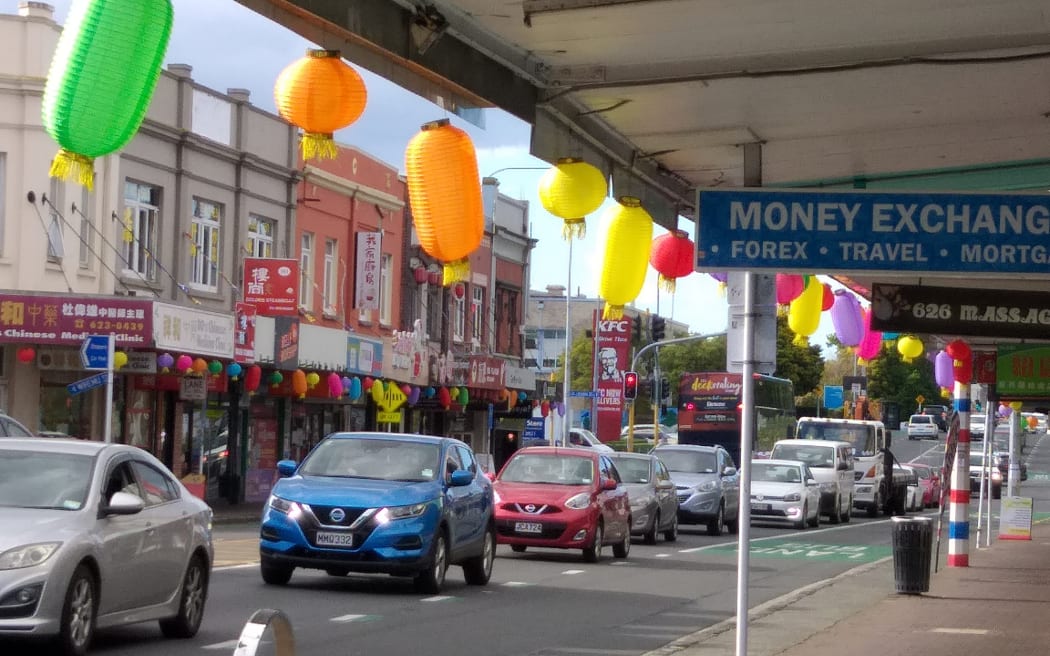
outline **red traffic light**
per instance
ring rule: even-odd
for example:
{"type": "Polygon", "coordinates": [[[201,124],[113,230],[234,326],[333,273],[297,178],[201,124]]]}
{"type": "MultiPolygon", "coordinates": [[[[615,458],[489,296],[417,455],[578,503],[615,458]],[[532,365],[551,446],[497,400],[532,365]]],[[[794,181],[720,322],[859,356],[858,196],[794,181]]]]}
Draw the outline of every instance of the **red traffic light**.
{"type": "Polygon", "coordinates": [[[633,371],[626,371],[623,375],[623,394],[625,400],[632,401],[637,398],[639,381],[638,374],[633,371]]]}

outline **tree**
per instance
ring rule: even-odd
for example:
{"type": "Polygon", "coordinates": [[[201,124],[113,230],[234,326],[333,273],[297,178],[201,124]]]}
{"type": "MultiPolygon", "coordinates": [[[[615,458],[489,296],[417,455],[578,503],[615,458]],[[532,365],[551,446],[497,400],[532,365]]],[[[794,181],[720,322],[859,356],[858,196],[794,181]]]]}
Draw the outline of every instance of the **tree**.
{"type": "Polygon", "coordinates": [[[824,361],[821,348],[810,344],[800,345],[794,343],[796,334],[789,328],[786,315],[777,315],[777,365],[773,375],[793,381],[796,396],[803,396],[817,389],[820,383],[824,368],[824,361]]]}
{"type": "Polygon", "coordinates": [[[909,363],[904,362],[896,348],[883,348],[878,356],[868,364],[868,394],[870,398],[884,403],[888,401],[897,403],[900,409],[900,417],[907,417],[914,413],[918,406],[917,397],[922,395],[927,403],[936,402],[941,398],[939,389],[934,378],[933,364],[925,357],[920,357],[909,363]]]}

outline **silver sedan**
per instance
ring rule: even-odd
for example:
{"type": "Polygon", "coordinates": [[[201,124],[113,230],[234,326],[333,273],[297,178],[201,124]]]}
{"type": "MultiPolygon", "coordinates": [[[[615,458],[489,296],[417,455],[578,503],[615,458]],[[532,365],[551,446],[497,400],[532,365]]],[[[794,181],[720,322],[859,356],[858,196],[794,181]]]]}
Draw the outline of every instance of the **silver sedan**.
{"type": "Polygon", "coordinates": [[[81,656],[88,650],[96,629],[155,620],[166,637],[187,638],[196,635],[203,615],[213,557],[210,507],[195,497],[152,455],[136,447],[89,441],[29,438],[0,439],[0,554],[0,643],[13,637],[46,638],[65,656],[81,656]]]}
{"type": "Polygon", "coordinates": [[[676,541],[678,532],[678,503],[674,484],[667,469],[657,457],[648,454],[617,452],[608,455],[614,463],[627,489],[632,518],[631,535],[642,535],[646,544],[656,544],[657,534],[662,533],[666,541],[676,541]]]}
{"type": "Polygon", "coordinates": [[[750,511],[752,522],[789,522],[797,529],[805,529],[807,525],[817,527],[820,522],[819,508],[820,488],[807,464],[801,462],[788,460],[752,460],[750,511]]]}

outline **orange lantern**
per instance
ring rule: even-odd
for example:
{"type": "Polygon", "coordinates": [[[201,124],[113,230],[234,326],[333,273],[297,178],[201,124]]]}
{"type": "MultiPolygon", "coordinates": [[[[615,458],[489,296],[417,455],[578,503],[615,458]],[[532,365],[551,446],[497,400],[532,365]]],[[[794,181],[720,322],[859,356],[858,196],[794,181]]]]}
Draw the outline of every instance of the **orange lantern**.
{"type": "Polygon", "coordinates": [[[541,179],[538,191],[541,203],[548,212],[564,220],[562,235],[566,240],[575,237],[583,238],[586,233],[585,216],[597,210],[607,197],[608,189],[605,176],[600,169],[582,160],[573,158],[561,158],[541,179]]]}
{"type": "Polygon", "coordinates": [[[197,374],[202,375],[208,371],[208,363],[202,358],[198,358],[192,361],[192,371],[197,374]]]}
{"type": "Polygon", "coordinates": [[[280,116],[304,131],[301,145],[303,158],[335,158],[338,153],[333,137],[334,132],[351,124],[362,115],[367,101],[367,92],[361,76],[342,60],[340,50],[309,49],[304,57],[286,67],[278,76],[274,90],[275,103],[280,116]]]}
{"type": "Polygon", "coordinates": [[[619,320],[623,315],[623,307],[636,298],[644,282],[652,243],[653,220],[637,198],[624,196],[608,211],[609,225],[599,292],[606,301],[602,319],[619,320]]]}
{"type": "Polygon", "coordinates": [[[307,378],[305,372],[300,369],[296,369],[292,375],[292,389],[296,396],[301,399],[304,398],[307,390],[307,378]]]}
{"type": "Polygon", "coordinates": [[[444,263],[443,285],[447,286],[457,281],[466,280],[469,275],[469,256],[480,245],[484,232],[484,218],[479,177],[475,149],[467,133],[451,125],[447,119],[424,124],[420,132],[409,142],[406,152],[406,177],[414,223],[422,250],[444,263]]]}
{"type": "Polygon", "coordinates": [[[670,293],[674,293],[676,279],[688,275],[694,271],[695,243],[688,238],[688,233],[682,230],[675,230],[653,239],[651,254],[649,259],[652,266],[659,274],[658,282],[670,293]]]}

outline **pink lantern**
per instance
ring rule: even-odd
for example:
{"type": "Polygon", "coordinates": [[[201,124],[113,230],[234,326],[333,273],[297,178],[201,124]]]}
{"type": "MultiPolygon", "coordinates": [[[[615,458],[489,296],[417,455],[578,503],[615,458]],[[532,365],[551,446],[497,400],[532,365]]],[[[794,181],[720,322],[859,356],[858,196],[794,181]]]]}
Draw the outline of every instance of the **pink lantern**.
{"type": "Polygon", "coordinates": [[[871,330],[868,310],[862,310],[863,317],[864,333],[857,348],[857,356],[864,360],[871,360],[878,356],[881,350],[882,336],[881,332],[871,330]]]}
{"type": "Polygon", "coordinates": [[[419,266],[413,269],[413,276],[416,283],[417,284],[421,285],[427,282],[428,274],[426,268],[422,266],[419,266]]]}
{"type": "Polygon", "coordinates": [[[328,392],[330,397],[335,398],[341,397],[343,393],[343,385],[342,380],[338,373],[332,372],[328,374],[327,379],[328,392]]]}
{"type": "Polygon", "coordinates": [[[955,382],[953,368],[953,359],[946,351],[942,350],[935,355],[934,366],[935,380],[940,387],[945,388],[951,388],[955,382]]]}
{"type": "Polygon", "coordinates": [[[437,286],[442,284],[442,280],[443,276],[441,271],[427,271],[427,282],[432,286],[437,286]]]}
{"type": "Polygon", "coordinates": [[[777,304],[786,305],[801,295],[805,287],[805,281],[802,275],[796,274],[776,274],[776,290],[777,304]]]}
{"type": "Polygon", "coordinates": [[[831,310],[831,316],[837,339],[845,346],[856,346],[860,344],[865,332],[864,317],[860,303],[854,294],[843,290],[839,290],[833,294],[834,300],[831,310]]]}
{"type": "Polygon", "coordinates": [[[411,391],[411,386],[407,384],[401,384],[400,389],[405,396],[407,397],[410,395],[411,391]]]}
{"type": "Polygon", "coordinates": [[[184,354],[179,356],[176,362],[177,370],[181,373],[188,373],[192,371],[193,363],[193,359],[188,355],[184,354]]]}

